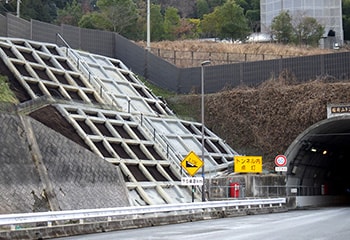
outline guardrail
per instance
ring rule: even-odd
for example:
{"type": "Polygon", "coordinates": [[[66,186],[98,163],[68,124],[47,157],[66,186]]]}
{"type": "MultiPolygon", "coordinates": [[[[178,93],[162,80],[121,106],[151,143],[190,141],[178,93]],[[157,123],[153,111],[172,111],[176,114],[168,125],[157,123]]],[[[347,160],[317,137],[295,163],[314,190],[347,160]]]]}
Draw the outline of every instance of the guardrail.
{"type": "Polygon", "coordinates": [[[149,214],[166,213],[170,215],[175,215],[179,212],[184,213],[182,212],[194,213],[199,211],[202,212],[212,210],[219,210],[223,211],[229,208],[234,208],[238,209],[242,206],[249,208],[256,206],[260,208],[267,207],[271,207],[275,206],[280,207],[286,203],[286,198],[273,198],[269,199],[256,199],[240,200],[218,201],[187,203],[160,205],[129,207],[106,208],[102,209],[89,209],[66,211],[39,212],[33,213],[4,214],[0,216],[0,226],[11,226],[11,230],[15,230],[17,226],[30,223],[37,223],[35,224],[46,222],[48,227],[52,227],[52,222],[63,221],[73,221],[79,220],[80,224],[84,223],[84,219],[95,219],[95,221],[104,221],[100,219],[104,219],[107,221],[111,221],[113,217],[126,218],[131,216],[135,218],[149,214]]]}

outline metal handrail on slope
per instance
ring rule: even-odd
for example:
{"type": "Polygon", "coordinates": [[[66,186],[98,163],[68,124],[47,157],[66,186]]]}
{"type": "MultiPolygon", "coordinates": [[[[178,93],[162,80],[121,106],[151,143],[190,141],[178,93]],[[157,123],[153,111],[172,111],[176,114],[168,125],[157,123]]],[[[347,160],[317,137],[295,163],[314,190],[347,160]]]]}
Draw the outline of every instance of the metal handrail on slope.
{"type": "Polygon", "coordinates": [[[107,90],[105,88],[96,78],[89,70],[89,67],[85,65],[87,64],[80,57],[70,46],[59,33],[56,33],[56,36],[60,38],[63,42],[66,48],[66,53],[67,57],[71,57],[73,61],[75,61],[76,64],[78,69],[79,70],[88,75],[88,79],[89,83],[93,85],[96,91],[97,90],[97,88],[100,93],[100,97],[101,95],[101,98],[104,92],[106,96],[107,94],[107,100],[109,100],[111,105],[115,107],[119,110],[120,106],[114,101],[110,97],[107,90]]]}
{"type": "Polygon", "coordinates": [[[163,138],[161,134],[156,131],[150,122],[148,118],[142,115],[140,120],[139,118],[141,125],[145,125],[144,129],[148,131],[148,134],[153,135],[154,142],[158,144],[159,146],[163,148],[163,151],[165,151],[169,160],[173,163],[176,168],[181,172],[182,168],[181,169],[180,164],[183,158],[181,154],[175,151],[173,147],[167,140],[163,138]],[[154,129],[153,134],[151,130],[151,129],[154,129]],[[177,159],[180,162],[176,162],[177,159]],[[165,146],[167,148],[164,150],[165,146]]]}
{"type": "Polygon", "coordinates": [[[202,212],[206,210],[215,209],[225,210],[227,208],[234,207],[238,209],[241,206],[245,206],[249,208],[252,206],[257,206],[262,209],[265,206],[271,207],[276,204],[279,207],[286,203],[286,198],[272,198],[268,199],[255,199],[241,200],[219,201],[202,202],[171,204],[158,205],[131,207],[103,208],[104,209],[90,209],[76,210],[60,211],[44,212],[28,213],[6,214],[0,215],[0,226],[11,225],[11,230],[15,230],[14,225],[19,225],[29,223],[34,223],[47,222],[48,226],[52,226],[52,222],[67,220],[80,220],[80,223],[83,223],[83,219],[91,219],[98,218],[96,219],[106,218],[107,221],[111,221],[111,217],[121,216],[138,217],[146,214],[165,213],[170,215],[175,214],[180,211],[189,213],[202,212]]]}

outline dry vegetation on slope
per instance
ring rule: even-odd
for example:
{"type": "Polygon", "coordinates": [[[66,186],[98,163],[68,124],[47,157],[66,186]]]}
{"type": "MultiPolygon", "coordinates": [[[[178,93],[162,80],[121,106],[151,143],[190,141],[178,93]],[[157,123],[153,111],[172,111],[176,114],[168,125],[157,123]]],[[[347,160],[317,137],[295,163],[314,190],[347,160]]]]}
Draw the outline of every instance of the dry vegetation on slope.
{"type": "MultiPolygon", "coordinates": [[[[274,79],[257,88],[238,88],[231,90],[205,96],[205,110],[206,108],[205,120],[206,126],[211,129],[222,138],[235,150],[240,154],[253,155],[262,155],[264,160],[264,169],[272,169],[275,155],[284,153],[295,138],[301,133],[313,124],[326,118],[327,114],[327,104],[334,103],[348,103],[350,98],[350,83],[346,82],[326,83],[319,80],[297,85],[287,83],[282,79],[274,79]]],[[[191,107],[197,121],[200,121],[200,95],[187,95],[174,97],[168,100],[170,104],[182,104],[191,107]]]]}
{"type": "MultiPolygon", "coordinates": [[[[255,88],[242,87],[205,96],[205,122],[207,127],[211,129],[228,143],[233,149],[242,154],[263,156],[265,169],[272,169],[274,157],[278,154],[283,154],[296,137],[313,124],[327,118],[327,104],[344,103],[350,102],[350,82],[327,82],[320,79],[301,84],[296,84],[296,80],[292,75],[284,72],[276,79],[272,79],[255,88]]],[[[196,121],[200,121],[200,95],[178,95],[165,99],[174,110],[179,106],[183,105],[196,121]]],[[[311,54],[318,54],[331,51],[316,49],[299,49],[295,47],[249,44],[247,51],[252,51],[253,47],[261,50],[265,48],[280,54],[284,53],[283,47],[286,52],[295,50],[294,54],[306,55],[311,54]]],[[[171,43],[176,45],[181,43],[171,43]]],[[[210,43],[206,48],[210,48],[210,43]]]]}
{"type": "MultiPolygon", "coordinates": [[[[188,40],[182,41],[171,41],[151,42],[151,52],[169,62],[183,68],[194,67],[198,67],[202,61],[210,59],[212,65],[227,64],[245,61],[255,61],[293,57],[320,54],[324,54],[333,52],[336,50],[305,47],[299,47],[295,46],[270,43],[259,43],[237,44],[210,41],[188,40]]],[[[143,47],[147,46],[145,42],[138,42],[137,44],[143,47]]]]}
{"type": "MultiPolygon", "coordinates": [[[[328,50],[316,48],[302,47],[270,43],[260,43],[238,44],[234,44],[219,42],[209,41],[187,40],[182,41],[171,41],[151,42],[151,48],[155,48],[171,50],[182,51],[204,51],[219,52],[228,53],[226,52],[235,53],[264,54],[286,55],[297,56],[312,55],[332,52],[332,50],[328,50]]],[[[139,42],[138,44],[145,46],[145,42],[139,42]]]]}
{"type": "MultiPolygon", "coordinates": [[[[171,41],[151,42],[151,48],[157,49],[172,50],[181,52],[182,51],[198,51],[211,52],[234,53],[259,54],[268,54],[288,56],[300,56],[321,54],[334,52],[333,50],[307,47],[302,47],[291,45],[287,45],[271,43],[260,43],[238,44],[234,44],[219,42],[210,41],[188,40],[182,41],[171,41]]],[[[137,44],[144,47],[146,46],[146,42],[138,42],[137,44]]]]}

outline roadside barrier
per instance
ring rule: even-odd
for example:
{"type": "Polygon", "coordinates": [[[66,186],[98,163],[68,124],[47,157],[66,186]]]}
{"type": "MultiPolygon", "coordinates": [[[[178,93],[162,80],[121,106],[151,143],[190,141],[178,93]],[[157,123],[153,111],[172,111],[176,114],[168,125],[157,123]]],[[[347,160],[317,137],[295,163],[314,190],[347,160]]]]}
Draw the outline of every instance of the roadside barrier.
{"type": "Polygon", "coordinates": [[[111,221],[113,217],[124,218],[132,217],[135,218],[149,214],[153,214],[152,217],[154,217],[154,214],[166,213],[170,215],[176,214],[180,212],[184,212],[193,213],[197,211],[202,211],[219,210],[223,211],[227,208],[234,208],[245,207],[250,208],[254,206],[260,208],[277,206],[278,207],[282,207],[282,205],[286,203],[286,198],[271,198],[267,199],[251,199],[241,200],[219,201],[199,202],[161,205],[122,207],[98,209],[89,209],[66,211],[39,212],[33,213],[4,214],[0,216],[0,226],[10,225],[12,230],[16,230],[16,227],[28,223],[47,223],[48,228],[52,226],[52,222],[63,221],[73,221],[79,220],[80,224],[84,223],[84,219],[98,219],[98,221],[104,221],[100,219],[107,221],[111,221]]]}

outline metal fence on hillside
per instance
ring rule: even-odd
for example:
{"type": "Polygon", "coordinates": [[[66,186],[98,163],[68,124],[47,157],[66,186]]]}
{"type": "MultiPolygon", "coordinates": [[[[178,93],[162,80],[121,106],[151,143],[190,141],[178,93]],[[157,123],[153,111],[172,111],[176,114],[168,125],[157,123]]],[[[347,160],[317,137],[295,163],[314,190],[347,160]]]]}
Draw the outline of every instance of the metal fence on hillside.
{"type": "MultiPolygon", "coordinates": [[[[0,16],[0,36],[18,38],[23,38],[31,40],[55,43],[64,46],[56,37],[58,32],[67,41],[72,48],[84,50],[85,51],[119,59],[135,73],[144,77],[156,85],[163,88],[180,94],[192,92],[200,93],[201,73],[201,69],[199,61],[191,63],[196,67],[186,68],[175,67],[175,65],[148,51],[116,33],[98,30],[85,29],[67,25],[63,25],[59,26],[34,20],[28,21],[9,14],[5,16],[0,16]]],[[[322,76],[324,80],[329,80],[334,81],[335,79],[348,80],[350,76],[350,52],[337,53],[322,55],[266,60],[266,55],[264,60],[252,62],[246,62],[218,65],[205,66],[205,93],[212,93],[242,85],[249,86],[256,86],[269,79],[276,77],[282,72],[288,71],[293,76],[300,82],[308,81],[316,78],[322,76]]],[[[215,61],[212,55],[207,58],[211,58],[215,61]]]]}

